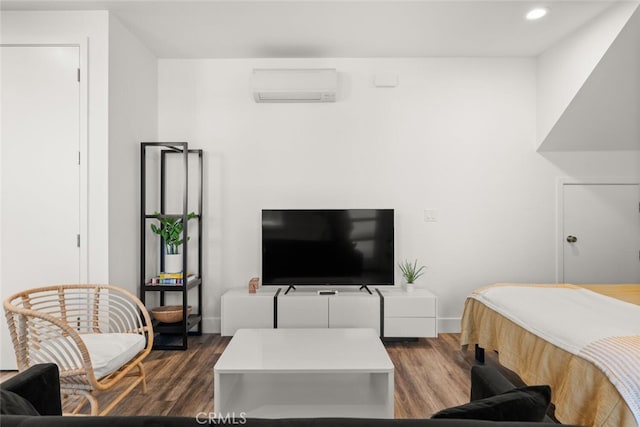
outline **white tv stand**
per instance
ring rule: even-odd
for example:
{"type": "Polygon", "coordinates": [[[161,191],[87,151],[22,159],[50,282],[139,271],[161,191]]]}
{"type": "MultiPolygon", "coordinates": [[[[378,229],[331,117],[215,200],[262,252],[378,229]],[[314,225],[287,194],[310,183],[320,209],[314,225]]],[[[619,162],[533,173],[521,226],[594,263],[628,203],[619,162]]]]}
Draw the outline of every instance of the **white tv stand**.
{"type": "Polygon", "coordinates": [[[365,292],[359,292],[356,288],[346,289],[338,289],[338,293],[334,295],[318,295],[317,290],[298,289],[294,292],[290,292],[285,295],[280,294],[277,298],[277,328],[372,328],[380,335],[380,300],[378,294],[369,294],[365,292]]]}
{"type": "Polygon", "coordinates": [[[231,289],[221,297],[221,336],[233,336],[238,329],[247,328],[255,329],[288,328],[372,328],[383,338],[404,338],[437,337],[436,317],[437,313],[437,297],[427,289],[418,289],[410,293],[396,287],[379,287],[370,294],[355,287],[335,287],[338,293],[334,295],[318,295],[318,288],[299,287],[294,291],[284,294],[286,287],[261,287],[256,294],[251,294],[245,289],[231,289]]]}

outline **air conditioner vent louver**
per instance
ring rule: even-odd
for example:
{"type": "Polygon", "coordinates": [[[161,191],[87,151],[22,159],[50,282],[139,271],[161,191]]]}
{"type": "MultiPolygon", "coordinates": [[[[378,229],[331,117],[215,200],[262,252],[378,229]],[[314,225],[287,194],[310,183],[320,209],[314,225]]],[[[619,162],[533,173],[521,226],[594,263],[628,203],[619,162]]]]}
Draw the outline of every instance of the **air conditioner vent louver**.
{"type": "Polygon", "coordinates": [[[283,102],[287,101],[294,102],[304,101],[315,102],[321,102],[321,94],[312,92],[260,92],[259,95],[259,100],[266,102],[272,101],[273,102],[278,101],[283,102]]]}
{"type": "Polygon", "coordinates": [[[253,94],[255,102],[336,102],[337,74],[335,69],[253,69],[253,94]]]}

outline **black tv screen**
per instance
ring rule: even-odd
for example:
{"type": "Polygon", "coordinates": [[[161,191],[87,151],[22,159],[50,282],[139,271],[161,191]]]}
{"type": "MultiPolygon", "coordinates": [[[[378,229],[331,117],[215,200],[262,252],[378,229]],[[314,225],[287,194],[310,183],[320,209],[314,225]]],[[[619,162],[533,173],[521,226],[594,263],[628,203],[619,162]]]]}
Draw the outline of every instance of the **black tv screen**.
{"type": "Polygon", "coordinates": [[[264,285],[394,285],[394,209],[337,209],[335,210],[262,210],[262,280],[264,285]]]}

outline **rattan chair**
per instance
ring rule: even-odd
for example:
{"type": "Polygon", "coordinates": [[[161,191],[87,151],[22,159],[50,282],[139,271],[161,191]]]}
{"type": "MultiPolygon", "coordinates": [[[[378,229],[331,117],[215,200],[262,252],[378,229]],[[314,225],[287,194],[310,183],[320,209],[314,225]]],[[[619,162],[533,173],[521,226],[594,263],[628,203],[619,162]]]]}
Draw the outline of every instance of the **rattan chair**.
{"type": "Polygon", "coordinates": [[[4,301],[4,308],[19,370],[22,371],[36,364],[52,362],[58,365],[60,372],[61,393],[68,396],[79,395],[84,397],[71,413],[78,414],[88,399],[91,407],[91,415],[105,415],[139,384],[146,393],[146,378],[142,362],[152,349],[153,341],[153,332],[149,314],[138,298],[124,289],[108,285],[58,285],[27,290],[11,296],[4,301]],[[120,385],[124,377],[133,378],[131,383],[100,413],[94,393],[120,385]]]}

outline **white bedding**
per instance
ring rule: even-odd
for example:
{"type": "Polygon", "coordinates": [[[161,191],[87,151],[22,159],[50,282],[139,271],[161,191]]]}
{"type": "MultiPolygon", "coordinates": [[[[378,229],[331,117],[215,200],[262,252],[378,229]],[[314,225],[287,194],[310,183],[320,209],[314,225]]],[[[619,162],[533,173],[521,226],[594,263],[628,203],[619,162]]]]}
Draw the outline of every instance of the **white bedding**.
{"type": "Polygon", "coordinates": [[[612,298],[582,288],[556,288],[531,285],[533,286],[497,286],[482,289],[471,296],[488,307],[498,312],[515,323],[551,343],[573,354],[577,354],[585,347],[594,341],[613,336],[621,336],[640,335],[640,306],[612,298]]]}
{"type": "Polygon", "coordinates": [[[470,296],[530,332],[550,343],[595,365],[606,375],[625,401],[640,427],[640,306],[615,299],[585,289],[574,287],[556,287],[529,285],[498,285],[478,290],[470,296]]]}

